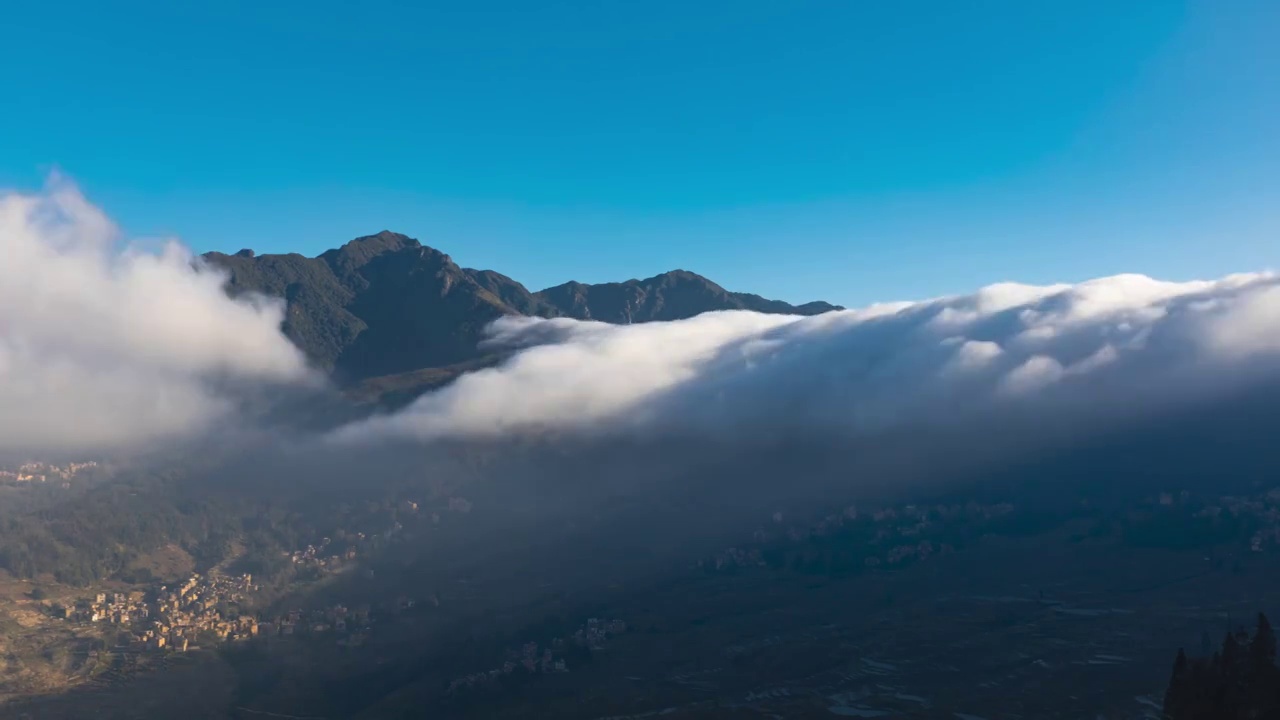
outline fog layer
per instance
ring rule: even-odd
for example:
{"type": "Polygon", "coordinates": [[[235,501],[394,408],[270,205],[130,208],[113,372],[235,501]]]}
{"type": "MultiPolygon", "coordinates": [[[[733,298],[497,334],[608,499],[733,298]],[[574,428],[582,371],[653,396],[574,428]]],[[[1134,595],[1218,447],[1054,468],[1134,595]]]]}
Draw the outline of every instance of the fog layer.
{"type": "Polygon", "coordinates": [[[510,433],[544,431],[586,435],[675,433],[826,432],[853,434],[927,424],[946,424],[1006,410],[1030,417],[1157,407],[1158,403],[1216,393],[1274,372],[1280,352],[1280,278],[1270,273],[1232,275],[1215,281],[1163,282],[1136,274],[1107,277],[1072,285],[1033,286],[1010,283],[992,285],[969,295],[875,306],[805,318],[737,312],[711,313],[682,321],[623,326],[569,320],[507,317],[491,326],[489,344],[514,348],[514,354],[500,366],[465,375],[445,389],[426,395],[401,412],[347,426],[335,435],[343,441],[368,441],[387,438],[495,437],[510,433]]]}

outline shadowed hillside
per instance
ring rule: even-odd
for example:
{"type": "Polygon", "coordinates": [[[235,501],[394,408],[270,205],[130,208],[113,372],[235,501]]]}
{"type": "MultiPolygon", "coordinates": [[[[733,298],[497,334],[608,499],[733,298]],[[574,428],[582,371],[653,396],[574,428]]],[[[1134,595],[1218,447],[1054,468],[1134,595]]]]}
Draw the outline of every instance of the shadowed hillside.
{"type": "Polygon", "coordinates": [[[754,294],[730,292],[702,276],[683,270],[675,270],[648,279],[592,285],[570,282],[541,291],[538,295],[562,315],[579,319],[616,323],[633,323],[681,319],[716,310],[749,310],[763,313],[813,315],[842,308],[823,302],[813,302],[798,306],[779,301],[766,299],[754,294]]]}

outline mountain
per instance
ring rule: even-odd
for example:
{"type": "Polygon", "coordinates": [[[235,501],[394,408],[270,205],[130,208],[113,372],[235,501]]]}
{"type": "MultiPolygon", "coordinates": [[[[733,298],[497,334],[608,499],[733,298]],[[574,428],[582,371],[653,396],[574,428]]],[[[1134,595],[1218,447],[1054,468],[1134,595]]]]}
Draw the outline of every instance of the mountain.
{"type": "Polygon", "coordinates": [[[501,275],[488,279],[488,285],[508,294],[514,304],[509,304],[442,253],[403,235],[386,231],[357,239],[312,259],[297,254],[256,256],[249,250],[230,255],[209,252],[204,259],[229,273],[228,289],[233,295],[251,291],[286,299],[287,309],[283,330],[318,366],[331,371],[342,380],[350,381],[430,367],[442,367],[473,359],[485,325],[504,314],[520,314],[532,307],[528,291],[501,275]]]}
{"type": "Polygon", "coordinates": [[[675,270],[648,279],[592,285],[570,282],[541,291],[536,295],[564,316],[613,323],[625,323],[683,319],[714,310],[750,310],[764,313],[814,315],[843,308],[823,302],[813,302],[797,306],[752,294],[731,292],[702,276],[683,270],[675,270]]]}
{"type": "Polygon", "coordinates": [[[470,363],[483,359],[477,346],[487,325],[502,315],[559,316],[619,323],[682,319],[715,310],[754,310],[758,312],[811,315],[841,308],[820,301],[797,306],[744,293],[734,293],[701,276],[680,269],[643,280],[592,285],[570,282],[534,294],[511,278],[494,271],[462,268],[445,254],[402,234],[386,231],[356,239],[311,259],[298,254],[206,253],[203,259],[229,274],[228,292],[235,296],[249,291],[282,298],[288,303],[283,331],[318,367],[331,371],[341,382],[354,382],[470,363]]]}

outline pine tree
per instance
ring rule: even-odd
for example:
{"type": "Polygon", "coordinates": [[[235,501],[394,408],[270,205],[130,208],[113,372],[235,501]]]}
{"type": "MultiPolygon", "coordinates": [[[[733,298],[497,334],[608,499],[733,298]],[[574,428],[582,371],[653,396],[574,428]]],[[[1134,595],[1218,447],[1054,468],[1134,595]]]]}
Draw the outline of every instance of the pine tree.
{"type": "Polygon", "coordinates": [[[1251,707],[1258,713],[1257,717],[1268,718],[1280,716],[1280,670],[1275,666],[1276,650],[1276,639],[1274,631],[1264,613],[1259,613],[1256,629],[1248,648],[1248,669],[1250,685],[1249,699],[1251,707]]]}
{"type": "Polygon", "coordinates": [[[1167,718],[1179,718],[1186,717],[1188,713],[1188,694],[1193,689],[1188,686],[1188,659],[1183,649],[1179,648],[1173,667],[1170,681],[1163,700],[1163,712],[1167,718]]]}
{"type": "Polygon", "coordinates": [[[1274,665],[1277,650],[1275,633],[1265,614],[1260,612],[1257,621],[1257,628],[1249,646],[1249,653],[1251,664],[1255,670],[1274,665]]]}
{"type": "Polygon", "coordinates": [[[1221,672],[1218,687],[1215,693],[1214,708],[1215,716],[1227,719],[1236,717],[1239,700],[1245,686],[1245,673],[1246,663],[1245,647],[1241,644],[1238,634],[1229,631],[1225,637],[1221,654],[1221,672]]]}
{"type": "Polygon", "coordinates": [[[1224,639],[1220,655],[1221,668],[1224,676],[1229,677],[1235,676],[1241,664],[1241,659],[1242,652],[1240,644],[1235,633],[1228,631],[1224,639]]]}

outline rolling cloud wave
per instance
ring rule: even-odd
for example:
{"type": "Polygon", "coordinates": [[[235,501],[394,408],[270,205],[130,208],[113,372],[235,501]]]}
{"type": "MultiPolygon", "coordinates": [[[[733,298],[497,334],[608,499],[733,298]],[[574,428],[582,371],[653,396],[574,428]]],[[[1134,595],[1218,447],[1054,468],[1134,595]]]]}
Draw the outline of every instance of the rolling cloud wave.
{"type": "Polygon", "coordinates": [[[989,286],[969,295],[881,305],[806,318],[737,312],[711,313],[682,321],[623,326],[559,319],[503,318],[490,327],[490,345],[515,349],[503,365],[465,375],[450,386],[425,396],[401,412],[348,426],[335,434],[340,441],[499,435],[530,431],[554,431],[589,435],[648,432],[736,433],[787,429],[849,433],[964,419],[1006,408],[1037,412],[1117,408],[1210,392],[1268,374],[1280,366],[1280,278],[1268,272],[1181,283],[1163,282],[1136,274],[1107,277],[1072,285],[1033,286],[1010,283],[989,286]]]}

